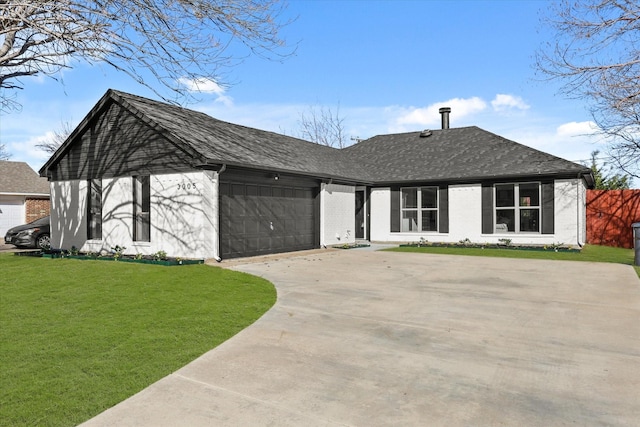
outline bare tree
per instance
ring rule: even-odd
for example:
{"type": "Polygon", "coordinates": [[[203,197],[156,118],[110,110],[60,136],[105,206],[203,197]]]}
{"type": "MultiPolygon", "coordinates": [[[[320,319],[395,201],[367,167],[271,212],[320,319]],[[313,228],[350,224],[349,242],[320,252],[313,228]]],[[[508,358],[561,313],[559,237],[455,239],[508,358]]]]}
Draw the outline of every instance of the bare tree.
{"type": "Polygon", "coordinates": [[[9,160],[11,157],[11,155],[7,150],[5,146],[5,144],[0,143],[0,160],[9,160]]]}
{"type": "Polygon", "coordinates": [[[551,7],[552,16],[543,19],[556,33],[553,40],[537,52],[537,68],[550,78],[562,81],[561,92],[570,97],[585,99],[589,102],[591,113],[602,134],[609,139],[609,154],[626,173],[639,178],[640,140],[640,76],[640,3],[636,0],[564,0],[551,7]]]}
{"type": "Polygon", "coordinates": [[[298,133],[301,138],[316,143],[336,148],[345,148],[347,145],[347,138],[345,133],[344,124],[345,118],[340,116],[340,107],[339,104],[334,113],[329,107],[309,107],[308,111],[300,113],[300,118],[298,121],[299,128],[298,133]]]}
{"type": "Polygon", "coordinates": [[[51,154],[55,153],[59,147],[63,144],[72,132],[74,127],[68,122],[61,122],[61,128],[55,131],[51,139],[41,142],[34,146],[40,149],[46,153],[51,154]]]}
{"type": "Polygon", "coordinates": [[[91,64],[104,63],[128,75],[137,82],[149,88],[166,101],[175,102],[189,97],[189,86],[183,82],[215,82],[221,84],[223,71],[251,53],[272,59],[280,59],[288,56],[284,40],[278,35],[286,22],[279,23],[284,5],[278,0],[0,0],[0,106],[7,110],[12,106],[19,108],[11,94],[23,87],[21,79],[28,76],[44,75],[54,77],[63,69],[73,67],[74,61],[82,61],[91,64]],[[244,52],[238,50],[239,45],[245,48],[244,52]],[[171,96],[164,94],[167,88],[171,96]]]}

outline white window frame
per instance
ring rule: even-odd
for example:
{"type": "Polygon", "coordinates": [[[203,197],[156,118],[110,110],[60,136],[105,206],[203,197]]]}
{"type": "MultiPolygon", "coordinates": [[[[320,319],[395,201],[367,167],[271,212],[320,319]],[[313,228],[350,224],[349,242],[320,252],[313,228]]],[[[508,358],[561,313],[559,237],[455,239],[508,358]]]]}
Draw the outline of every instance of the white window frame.
{"type": "Polygon", "coordinates": [[[400,231],[406,233],[439,233],[439,211],[440,201],[439,186],[425,186],[423,187],[402,187],[400,190],[400,220],[401,226],[400,231]],[[422,230],[422,216],[424,211],[436,211],[436,225],[435,230],[422,230]],[[436,196],[436,206],[432,208],[422,208],[422,191],[426,189],[434,189],[436,196]],[[405,190],[412,190],[416,189],[417,194],[416,208],[404,208],[404,199],[403,195],[405,190]],[[415,212],[417,211],[416,222],[417,230],[409,230],[405,226],[404,212],[415,212]]]}
{"type": "Polygon", "coordinates": [[[494,233],[523,234],[541,234],[542,226],[542,186],[540,182],[506,182],[504,183],[498,183],[494,184],[493,210],[494,218],[494,233]],[[534,206],[521,205],[520,190],[520,185],[529,185],[534,183],[538,188],[538,205],[534,206]],[[537,231],[520,231],[521,223],[520,225],[521,210],[538,210],[538,216],[537,231]],[[514,206],[497,206],[497,186],[513,185],[514,197],[514,206]],[[508,231],[498,225],[498,212],[502,210],[514,210],[514,231],[508,231]]]}

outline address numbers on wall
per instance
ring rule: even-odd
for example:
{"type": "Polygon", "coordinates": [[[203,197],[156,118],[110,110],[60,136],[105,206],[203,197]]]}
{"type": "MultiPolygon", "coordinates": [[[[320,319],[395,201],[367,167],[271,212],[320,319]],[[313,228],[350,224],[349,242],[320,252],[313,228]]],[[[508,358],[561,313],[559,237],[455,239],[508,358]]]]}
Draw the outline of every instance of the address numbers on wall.
{"type": "Polygon", "coordinates": [[[178,183],[177,186],[177,190],[182,191],[198,190],[197,189],[197,184],[194,182],[184,182],[182,183],[178,183]]]}

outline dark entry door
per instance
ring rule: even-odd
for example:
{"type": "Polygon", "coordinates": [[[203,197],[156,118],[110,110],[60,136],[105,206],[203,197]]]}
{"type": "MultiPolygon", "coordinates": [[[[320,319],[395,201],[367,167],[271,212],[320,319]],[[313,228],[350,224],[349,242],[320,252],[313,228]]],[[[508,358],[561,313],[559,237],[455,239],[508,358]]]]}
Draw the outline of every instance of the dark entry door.
{"type": "Polygon", "coordinates": [[[319,241],[316,224],[316,188],[236,182],[220,182],[220,254],[222,259],[310,249],[318,247],[319,241]]]}
{"type": "Polygon", "coordinates": [[[356,239],[365,239],[365,192],[358,190],[355,193],[355,235],[356,239]]]}

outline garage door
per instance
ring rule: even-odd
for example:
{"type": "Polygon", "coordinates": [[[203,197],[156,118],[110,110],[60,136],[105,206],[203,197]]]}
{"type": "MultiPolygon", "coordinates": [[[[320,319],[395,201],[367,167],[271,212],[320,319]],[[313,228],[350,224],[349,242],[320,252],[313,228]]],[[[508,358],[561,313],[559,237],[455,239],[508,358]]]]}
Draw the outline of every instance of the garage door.
{"type": "Polygon", "coordinates": [[[298,185],[287,185],[232,182],[221,181],[220,188],[220,254],[223,259],[245,256],[251,256],[316,248],[319,244],[319,226],[316,203],[317,188],[298,185]]]}
{"type": "Polygon", "coordinates": [[[4,238],[7,230],[15,226],[25,224],[24,198],[20,197],[4,196],[0,196],[0,238],[4,238]]]}

